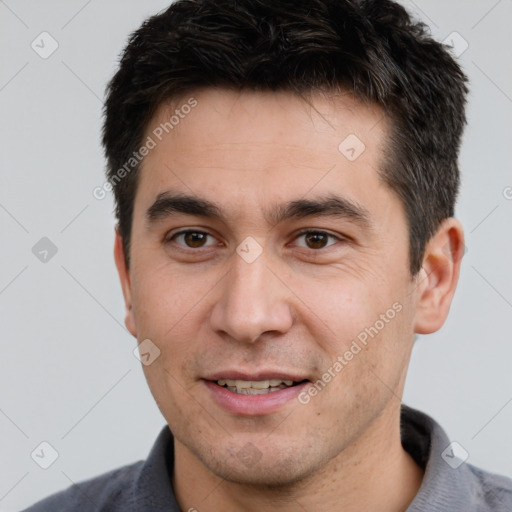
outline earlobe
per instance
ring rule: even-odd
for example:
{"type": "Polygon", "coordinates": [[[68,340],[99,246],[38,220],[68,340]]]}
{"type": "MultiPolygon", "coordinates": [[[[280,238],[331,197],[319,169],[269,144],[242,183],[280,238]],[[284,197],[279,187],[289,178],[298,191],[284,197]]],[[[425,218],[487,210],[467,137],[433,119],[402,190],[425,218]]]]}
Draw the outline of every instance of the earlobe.
{"type": "Polygon", "coordinates": [[[124,251],[123,241],[118,229],[116,226],[114,248],[114,258],[120,281],[125,304],[125,324],[129,332],[135,337],[137,336],[136,331],[136,327],[132,303],[131,283],[129,270],[127,266],[124,251]]]}
{"type": "Polygon", "coordinates": [[[426,247],[422,267],[417,279],[417,286],[418,300],[415,319],[414,329],[417,334],[428,334],[439,330],[445,322],[456,288],[460,271],[461,261],[464,254],[464,234],[462,226],[456,218],[448,218],[443,221],[435,235],[431,238],[426,247]]]}

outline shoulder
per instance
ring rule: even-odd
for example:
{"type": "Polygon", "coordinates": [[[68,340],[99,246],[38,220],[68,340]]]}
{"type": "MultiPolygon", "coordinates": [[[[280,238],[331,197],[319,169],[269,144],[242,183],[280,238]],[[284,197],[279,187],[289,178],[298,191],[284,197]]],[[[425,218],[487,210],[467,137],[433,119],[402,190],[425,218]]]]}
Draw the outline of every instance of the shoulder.
{"type": "Polygon", "coordinates": [[[104,511],[114,512],[129,511],[131,506],[135,482],[144,462],[140,461],[114,470],[73,485],[66,489],[50,496],[26,509],[24,512],[52,512],[58,510],[64,512],[97,512],[104,511]]]}
{"type": "Polygon", "coordinates": [[[166,424],[159,434],[146,460],[137,462],[114,470],[76,484],[35,504],[23,512],[128,512],[132,511],[143,512],[179,512],[179,508],[176,502],[171,483],[171,476],[174,458],[172,433],[166,424]]]}
{"type": "Polygon", "coordinates": [[[489,472],[469,464],[466,465],[469,474],[471,474],[472,486],[475,502],[480,503],[487,508],[484,510],[508,511],[512,510],[512,479],[507,477],[489,472]]]}
{"type": "Polygon", "coordinates": [[[512,512],[512,479],[486,471],[466,462],[455,453],[453,444],[439,424],[434,419],[422,412],[402,405],[401,418],[401,435],[403,447],[425,472],[422,484],[407,512],[433,512],[458,510],[466,512],[512,512]]]}

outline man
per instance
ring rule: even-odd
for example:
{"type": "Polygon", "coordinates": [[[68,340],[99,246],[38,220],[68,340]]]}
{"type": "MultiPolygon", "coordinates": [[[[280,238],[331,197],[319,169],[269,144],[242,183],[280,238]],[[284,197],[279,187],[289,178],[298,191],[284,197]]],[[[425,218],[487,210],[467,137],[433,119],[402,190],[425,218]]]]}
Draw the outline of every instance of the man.
{"type": "Polygon", "coordinates": [[[168,426],[163,429],[148,459],[85,482],[36,504],[30,511],[58,510],[147,511],[377,511],[512,511],[512,481],[463,463],[449,465],[444,459],[453,456],[447,435],[433,419],[400,403],[415,335],[436,332],[445,321],[456,288],[464,246],[463,228],[453,216],[459,181],[457,158],[465,116],[466,77],[445,48],[427,35],[422,25],[413,23],[403,8],[390,1],[307,0],[182,0],[148,21],[132,36],[108,90],[103,140],[108,162],[108,178],[116,199],[115,257],[126,305],[126,326],[139,342],[145,377],[168,426]]]}

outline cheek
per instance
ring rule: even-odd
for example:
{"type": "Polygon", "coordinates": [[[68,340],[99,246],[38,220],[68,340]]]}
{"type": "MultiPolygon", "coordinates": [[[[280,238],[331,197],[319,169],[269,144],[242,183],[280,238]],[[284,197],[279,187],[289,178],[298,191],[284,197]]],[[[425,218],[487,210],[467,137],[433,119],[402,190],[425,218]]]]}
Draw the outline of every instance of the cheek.
{"type": "Polygon", "coordinates": [[[159,356],[149,365],[142,367],[155,400],[163,415],[174,425],[176,421],[184,422],[200,412],[189,395],[195,391],[189,388],[191,382],[190,375],[190,368],[186,367],[186,363],[196,350],[197,344],[201,342],[200,330],[203,324],[201,320],[204,316],[205,298],[213,285],[204,276],[200,279],[188,272],[178,271],[167,266],[139,274],[132,284],[133,292],[133,306],[139,341],[150,339],[160,350],[159,356]]]}
{"type": "Polygon", "coordinates": [[[186,407],[181,408],[183,391],[188,388],[193,380],[194,368],[190,361],[194,362],[208,334],[205,328],[211,294],[220,277],[212,273],[198,273],[188,269],[177,268],[167,264],[154,270],[139,274],[132,284],[133,292],[133,307],[139,342],[149,338],[160,350],[159,356],[151,366],[144,366],[145,376],[158,404],[165,417],[179,413],[184,417],[191,413],[186,407]]]}
{"type": "Polygon", "coordinates": [[[201,273],[200,278],[193,269],[174,268],[172,264],[165,264],[154,270],[140,272],[132,282],[133,307],[139,335],[164,341],[170,337],[180,339],[177,333],[183,334],[187,329],[200,327],[198,322],[193,320],[201,309],[209,293],[214,287],[218,278],[210,273],[201,273]]]}
{"type": "Polygon", "coordinates": [[[374,406],[376,411],[389,399],[394,400],[394,396],[401,396],[401,388],[407,367],[412,345],[412,338],[409,316],[403,304],[396,302],[390,307],[379,310],[377,315],[369,317],[366,325],[358,326],[353,332],[352,336],[347,336],[339,346],[337,372],[334,379],[333,392],[329,399],[333,408],[339,408],[342,403],[347,407],[357,410],[362,406],[374,406]]]}
{"type": "MultiPolygon", "coordinates": [[[[410,303],[405,301],[406,296],[405,292],[396,292],[401,288],[395,283],[386,283],[382,286],[376,286],[349,278],[320,287],[309,287],[310,292],[305,300],[312,310],[303,309],[303,319],[307,318],[309,332],[313,334],[317,346],[323,349],[325,356],[322,380],[329,382],[332,393],[325,393],[325,399],[331,403],[327,409],[339,410],[340,407],[348,407],[356,410],[361,403],[378,402],[392,395],[390,388],[396,393],[410,352],[412,335],[412,320],[410,303]]],[[[302,289],[306,298],[306,289],[302,289]]]]}
{"type": "Polygon", "coordinates": [[[300,320],[307,324],[308,329],[314,334],[317,343],[332,356],[337,356],[349,348],[351,341],[377,320],[380,314],[385,312],[393,302],[380,292],[385,286],[377,290],[365,282],[355,278],[346,272],[337,272],[337,275],[331,275],[329,279],[319,279],[315,276],[307,279],[302,277],[295,279],[295,284],[291,287],[298,299],[297,304],[300,320]]]}

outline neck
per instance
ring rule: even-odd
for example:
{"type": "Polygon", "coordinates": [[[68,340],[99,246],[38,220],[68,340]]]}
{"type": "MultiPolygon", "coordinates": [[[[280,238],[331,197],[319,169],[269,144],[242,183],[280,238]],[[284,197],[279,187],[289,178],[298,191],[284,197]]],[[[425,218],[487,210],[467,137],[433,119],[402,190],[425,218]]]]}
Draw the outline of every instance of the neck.
{"type": "Polygon", "coordinates": [[[390,512],[405,511],[415,496],[421,484],[424,472],[402,448],[400,437],[400,409],[399,404],[389,413],[383,413],[364,434],[313,475],[285,487],[254,486],[242,485],[224,480],[215,475],[183,445],[175,439],[175,461],[173,484],[177,500],[182,510],[221,510],[225,512],[252,511],[274,511],[277,503],[281,512],[295,512],[302,509],[320,512],[338,510],[345,512],[354,512],[362,510],[369,512],[390,512]]]}

